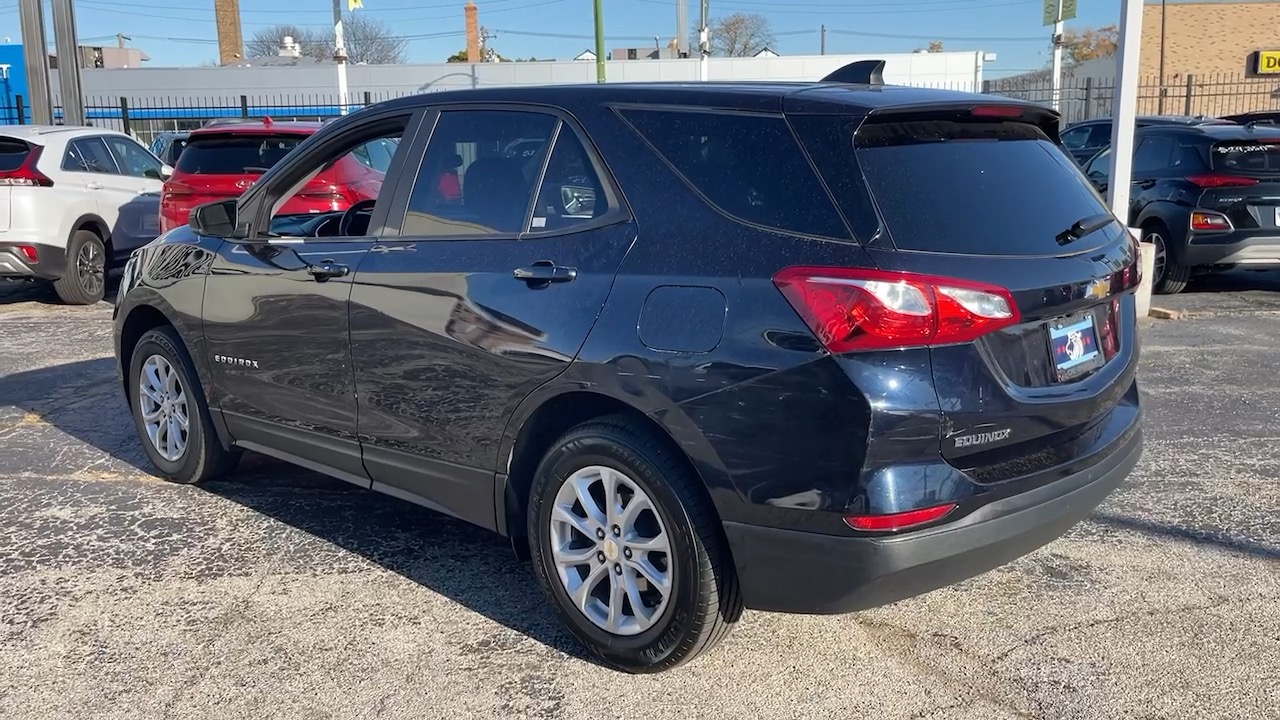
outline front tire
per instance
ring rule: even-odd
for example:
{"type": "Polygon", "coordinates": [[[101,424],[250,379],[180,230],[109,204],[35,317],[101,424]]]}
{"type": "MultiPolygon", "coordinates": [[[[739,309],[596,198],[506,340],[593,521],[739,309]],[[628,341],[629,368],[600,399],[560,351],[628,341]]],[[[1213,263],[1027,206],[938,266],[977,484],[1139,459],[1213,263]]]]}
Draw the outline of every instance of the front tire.
{"type": "Polygon", "coordinates": [[[230,470],[238,459],[239,453],[224,449],[218,442],[207,403],[190,357],[176,332],[167,326],[150,330],[141,337],[133,349],[128,382],[130,404],[138,433],[149,459],[163,477],[176,483],[195,484],[216,477],[230,470]]]}
{"type": "Polygon", "coordinates": [[[1144,229],[1143,241],[1152,243],[1155,253],[1153,289],[1156,294],[1177,294],[1185,289],[1191,275],[1191,268],[1178,262],[1169,245],[1169,232],[1163,225],[1154,224],[1144,229]]]}
{"type": "Polygon", "coordinates": [[[78,230],[73,233],[67,248],[65,273],[53,283],[55,291],[62,302],[72,305],[92,305],[102,300],[105,295],[107,261],[105,243],[95,233],[85,230],[78,230]]]}
{"type": "Polygon", "coordinates": [[[721,641],[741,615],[743,606],[736,575],[717,516],[700,482],[673,450],[625,418],[609,418],[574,428],[553,445],[539,466],[531,490],[528,525],[534,571],[560,618],[580,642],[609,666],[628,672],[649,673],[671,669],[690,660],[721,641]]]}

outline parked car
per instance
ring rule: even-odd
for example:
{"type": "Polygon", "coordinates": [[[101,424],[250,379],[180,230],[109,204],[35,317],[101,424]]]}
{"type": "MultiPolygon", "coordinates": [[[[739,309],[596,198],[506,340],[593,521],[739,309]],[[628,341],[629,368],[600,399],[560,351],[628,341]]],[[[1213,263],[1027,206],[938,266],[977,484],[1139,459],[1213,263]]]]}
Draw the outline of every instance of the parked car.
{"type": "Polygon", "coordinates": [[[1221,119],[1236,123],[1242,125],[1251,124],[1280,124],[1280,111],[1256,111],[1224,116],[1221,119]]]}
{"type": "MultiPolygon", "coordinates": [[[[1153,291],[1166,294],[1182,292],[1193,273],[1217,271],[1239,266],[1254,269],[1280,269],[1280,127],[1265,125],[1244,126],[1234,125],[1154,126],[1139,128],[1135,137],[1129,220],[1155,248],[1153,291]]],[[[1098,154],[1083,170],[1100,192],[1107,191],[1111,160],[1109,149],[1098,154]]]]}
{"type": "Polygon", "coordinates": [[[165,176],[172,170],[126,134],[98,128],[66,126],[12,125],[0,128],[0,279],[50,282],[61,300],[70,304],[92,304],[104,298],[106,270],[127,258],[131,251],[153,240],[158,234],[157,213],[160,190],[165,176]]]}
{"type": "MultiPolygon", "coordinates": [[[[1064,128],[1061,134],[1061,142],[1078,165],[1083,165],[1104,148],[1111,144],[1112,122],[1110,118],[1100,118],[1073,123],[1064,128]]],[[[1231,124],[1231,120],[1201,116],[1156,115],[1152,116],[1138,116],[1135,123],[1139,127],[1158,125],[1193,126],[1209,124],[1231,124]]]]}
{"type": "Polygon", "coordinates": [[[150,148],[151,152],[168,165],[175,166],[179,156],[186,145],[190,133],[184,132],[165,132],[156,136],[150,148]]]}
{"type": "Polygon", "coordinates": [[[1056,114],[1038,105],[980,95],[884,86],[859,62],[817,83],[592,85],[439,92],[386,101],[332,122],[263,175],[241,198],[200,206],[189,223],[138,252],[129,264],[114,316],[117,359],[141,441],[160,475],[191,484],[229,472],[242,449],[254,450],[441,511],[509,537],[571,633],[611,666],[640,673],[672,668],[715,645],[747,609],[842,614],[897,601],[977,575],[1047,543],[1081,520],[1123,480],[1141,454],[1136,325],[1137,245],[1061,152],[1056,114]],[[377,197],[317,216],[290,208],[292,188],[357,146],[402,137],[377,197]],[[504,153],[515,140],[541,138],[537,153],[504,153]],[[438,178],[457,171],[461,197],[446,197],[438,178]]]}
{"type": "MultiPolygon", "coordinates": [[[[238,196],[293,149],[323,125],[315,122],[275,122],[265,119],[261,121],[230,122],[215,124],[192,131],[169,179],[165,184],[160,206],[160,227],[166,231],[187,223],[191,208],[204,203],[238,196]]],[[[291,213],[318,213],[339,211],[376,196],[395,146],[379,144],[355,149],[310,180],[305,190],[292,197],[287,210],[291,213]]]]}

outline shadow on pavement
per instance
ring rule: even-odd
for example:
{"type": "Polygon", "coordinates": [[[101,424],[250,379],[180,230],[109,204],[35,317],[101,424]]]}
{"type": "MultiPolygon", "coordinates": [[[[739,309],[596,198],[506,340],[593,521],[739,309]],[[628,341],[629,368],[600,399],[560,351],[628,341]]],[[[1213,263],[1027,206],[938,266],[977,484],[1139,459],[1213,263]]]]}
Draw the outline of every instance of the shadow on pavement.
{"type": "Polygon", "coordinates": [[[1280,292],[1280,271],[1254,271],[1238,269],[1194,277],[1183,292],[1185,294],[1231,292],[1250,292],[1263,291],[1280,292]]]}
{"type": "MultiPolygon", "coordinates": [[[[51,305],[61,305],[62,301],[58,297],[53,288],[52,283],[46,282],[38,282],[3,280],[0,284],[0,305],[10,305],[27,302],[51,305]]],[[[104,297],[104,302],[112,302],[115,297],[121,276],[121,271],[113,268],[108,274],[104,297]]]]}
{"type": "Polygon", "coordinates": [[[1102,512],[1091,515],[1089,519],[1104,526],[1135,531],[1158,537],[1214,547],[1267,559],[1280,560],[1280,548],[1217,533],[1102,512]]]}

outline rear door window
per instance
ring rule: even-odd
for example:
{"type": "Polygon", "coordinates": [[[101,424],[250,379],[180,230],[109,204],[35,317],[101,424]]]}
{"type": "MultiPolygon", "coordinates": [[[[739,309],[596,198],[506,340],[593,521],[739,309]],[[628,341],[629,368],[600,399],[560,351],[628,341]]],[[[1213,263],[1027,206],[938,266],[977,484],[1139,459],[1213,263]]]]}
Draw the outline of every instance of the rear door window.
{"type": "Polygon", "coordinates": [[[657,151],[685,181],[718,210],[742,222],[791,233],[846,239],[850,236],[827,193],[798,144],[785,119],[779,116],[749,114],[627,109],[620,113],[657,151]]]}
{"type": "Polygon", "coordinates": [[[68,144],[68,148],[63,160],[62,170],[109,174],[118,174],[118,169],[112,156],[106,145],[100,137],[92,137],[75,140],[68,144]]]}
{"type": "MultiPolygon", "coordinates": [[[[934,252],[1014,256],[1057,255],[1063,251],[1054,238],[1080,220],[1108,211],[1068,156],[1034,125],[1017,122],[966,122],[950,120],[891,120],[865,123],[856,133],[853,144],[870,190],[894,244],[900,249],[934,252]]],[[[1090,235],[1091,244],[1071,248],[1077,252],[1110,240],[1113,228],[1090,235]]]]}
{"type": "Polygon", "coordinates": [[[1168,169],[1172,165],[1174,152],[1176,143],[1172,138],[1159,136],[1152,136],[1141,139],[1134,156],[1133,165],[1133,173],[1153,173],[1168,169]]]}
{"type": "Polygon", "coordinates": [[[269,169],[285,157],[293,149],[307,137],[299,134],[241,134],[237,135],[212,135],[191,137],[177,160],[176,171],[189,174],[228,175],[259,174],[269,169]]]}
{"type": "Polygon", "coordinates": [[[1280,139],[1258,141],[1254,140],[1234,140],[1218,142],[1212,146],[1210,152],[1213,169],[1221,172],[1246,175],[1280,175],[1280,139]]]}

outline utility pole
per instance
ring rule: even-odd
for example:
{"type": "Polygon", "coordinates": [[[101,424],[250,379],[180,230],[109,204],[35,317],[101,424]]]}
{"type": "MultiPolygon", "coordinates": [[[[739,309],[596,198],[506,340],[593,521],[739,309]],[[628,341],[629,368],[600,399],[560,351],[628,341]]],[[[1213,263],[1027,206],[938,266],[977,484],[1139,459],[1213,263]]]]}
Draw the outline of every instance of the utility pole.
{"type": "Polygon", "coordinates": [[[709,19],[709,0],[700,0],[701,11],[699,35],[700,62],[699,69],[699,80],[706,83],[709,78],[710,36],[709,19]]]}
{"type": "Polygon", "coordinates": [[[342,0],[333,0],[333,14],[335,45],[334,60],[337,67],[338,97],[339,113],[345,116],[348,112],[348,106],[347,53],[345,43],[342,10],[342,0]]]}
{"type": "Polygon", "coordinates": [[[597,83],[606,83],[606,67],[604,30],[602,4],[602,0],[594,0],[595,49],[596,59],[597,83]]]}
{"type": "Polygon", "coordinates": [[[1057,13],[1056,20],[1053,26],[1053,32],[1051,40],[1053,49],[1052,62],[1052,90],[1051,105],[1054,110],[1060,112],[1062,76],[1062,65],[1064,22],[1062,16],[1062,0],[1057,3],[1057,13]]]}
{"type": "Polygon", "coordinates": [[[119,49],[125,49],[125,41],[129,41],[132,39],[118,32],[116,35],[119,49]]]}
{"type": "Polygon", "coordinates": [[[68,126],[82,126],[85,122],[80,71],[80,55],[72,0],[52,0],[52,9],[56,50],[59,61],[59,81],[63,113],[63,123],[68,126]]]}
{"type": "MultiPolygon", "coordinates": [[[[31,112],[31,120],[34,125],[52,125],[53,119],[46,35],[42,0],[19,0],[20,21],[24,59],[28,80],[28,101],[31,112]]],[[[18,121],[25,122],[25,118],[18,121]]]]}
{"type": "Polygon", "coordinates": [[[825,24],[822,24],[820,31],[820,54],[825,56],[826,52],[826,46],[827,28],[825,24]]]}

